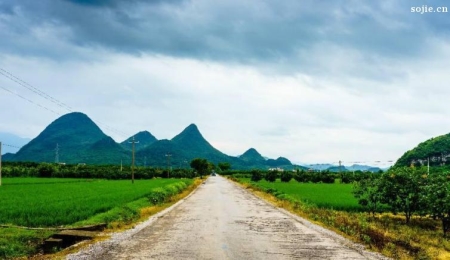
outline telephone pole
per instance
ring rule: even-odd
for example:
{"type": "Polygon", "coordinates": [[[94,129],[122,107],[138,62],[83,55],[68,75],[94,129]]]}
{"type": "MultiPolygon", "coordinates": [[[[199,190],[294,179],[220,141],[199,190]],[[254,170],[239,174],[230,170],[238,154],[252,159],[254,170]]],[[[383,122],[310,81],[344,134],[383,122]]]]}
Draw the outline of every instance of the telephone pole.
{"type": "Polygon", "coordinates": [[[139,143],[139,141],[135,141],[134,135],[131,142],[128,142],[132,144],[132,168],[131,166],[132,170],[132,182],[134,185],[134,173],[135,157],[135,144],[138,143],[139,143]]]}
{"type": "Polygon", "coordinates": [[[168,172],[168,179],[170,176],[170,169],[171,171],[170,166],[170,157],[173,156],[169,153],[168,152],[165,156],[167,157],[168,172]]]}
{"type": "Polygon", "coordinates": [[[1,180],[2,178],[2,164],[1,166],[2,158],[2,154],[1,152],[2,144],[0,141],[0,187],[2,184],[1,180]]]}

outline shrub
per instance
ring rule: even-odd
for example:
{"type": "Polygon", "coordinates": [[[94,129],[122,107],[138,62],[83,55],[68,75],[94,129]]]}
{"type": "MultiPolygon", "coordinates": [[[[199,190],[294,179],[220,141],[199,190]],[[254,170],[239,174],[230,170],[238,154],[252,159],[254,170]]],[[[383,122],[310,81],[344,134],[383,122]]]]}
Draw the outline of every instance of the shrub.
{"type": "Polygon", "coordinates": [[[261,180],[262,180],[263,176],[261,172],[257,170],[252,170],[251,175],[252,173],[251,180],[252,181],[257,182],[261,180]]]}
{"type": "Polygon", "coordinates": [[[281,173],[281,177],[280,177],[282,182],[289,182],[293,177],[293,176],[292,172],[286,171],[285,171],[281,173]]]}
{"type": "Polygon", "coordinates": [[[266,181],[273,182],[275,182],[276,178],[277,178],[278,172],[276,171],[268,171],[265,175],[265,177],[264,177],[266,181]]]}

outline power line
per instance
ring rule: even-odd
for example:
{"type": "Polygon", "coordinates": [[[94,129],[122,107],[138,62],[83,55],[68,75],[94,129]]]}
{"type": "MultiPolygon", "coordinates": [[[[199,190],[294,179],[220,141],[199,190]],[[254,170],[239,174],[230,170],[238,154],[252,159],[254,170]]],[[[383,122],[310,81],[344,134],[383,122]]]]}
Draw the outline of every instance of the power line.
{"type": "Polygon", "coordinates": [[[72,112],[72,108],[60,101],[46,93],[38,89],[30,84],[15,76],[9,72],[1,68],[0,69],[0,74],[11,80],[15,82],[21,86],[42,97],[59,106],[60,107],[72,112]]]}
{"type": "Polygon", "coordinates": [[[2,146],[5,146],[18,149],[21,149],[21,147],[18,147],[16,146],[3,143],[2,142],[2,146]]]}
{"type": "MultiPolygon", "coordinates": [[[[73,110],[70,106],[51,96],[45,92],[40,90],[32,85],[2,68],[0,68],[0,75],[1,75],[16,83],[32,92],[53,103],[57,105],[57,106],[70,112],[73,112],[73,110]]],[[[28,102],[57,115],[61,115],[61,114],[53,110],[19,94],[4,87],[0,85],[0,89],[1,88],[10,93],[15,95],[28,102]]],[[[128,137],[128,135],[121,131],[106,124],[102,122],[97,121],[97,123],[110,131],[125,137],[128,137]]]]}
{"type": "Polygon", "coordinates": [[[58,113],[51,109],[44,106],[29,99],[19,94],[8,89],[3,86],[0,86],[0,88],[4,89],[6,91],[19,97],[24,100],[29,102],[30,103],[48,111],[53,113],[57,115],[61,115],[62,114],[58,113]]]}

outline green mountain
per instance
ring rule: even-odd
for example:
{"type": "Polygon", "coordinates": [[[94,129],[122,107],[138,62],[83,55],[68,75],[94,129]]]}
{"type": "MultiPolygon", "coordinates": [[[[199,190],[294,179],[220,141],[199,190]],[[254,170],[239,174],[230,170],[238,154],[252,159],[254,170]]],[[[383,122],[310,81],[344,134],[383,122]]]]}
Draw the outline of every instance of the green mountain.
{"type": "Polygon", "coordinates": [[[164,139],[165,140],[159,140],[137,152],[136,153],[136,165],[145,165],[161,167],[188,168],[190,168],[189,164],[192,159],[188,157],[183,149],[182,149],[172,141],[164,139]]]}
{"type": "MultiPolygon", "coordinates": [[[[43,132],[24,146],[15,154],[5,154],[4,160],[11,161],[56,162],[56,151],[58,151],[59,162],[74,164],[78,163],[97,164],[131,164],[131,146],[126,140],[120,144],[116,143],[112,138],[104,134],[98,126],[87,115],[77,112],[73,112],[60,117],[45,128],[43,132]]],[[[195,124],[191,124],[171,140],[158,140],[147,131],[140,132],[134,136],[139,143],[136,148],[135,158],[137,166],[151,166],[179,168],[188,168],[191,161],[195,158],[204,158],[216,164],[220,162],[229,162],[233,169],[267,169],[271,167],[278,167],[286,169],[294,169],[299,167],[291,163],[288,159],[281,157],[275,160],[271,159],[266,160],[253,147],[239,157],[228,156],[215,148],[203,137],[195,124]]]]}
{"type": "Polygon", "coordinates": [[[100,164],[117,163],[116,159],[121,158],[126,161],[130,161],[130,157],[123,148],[103,133],[100,129],[89,117],[82,113],[74,112],[65,115],[57,119],[44,129],[39,135],[24,146],[10,159],[14,161],[54,162],[56,159],[56,150],[58,150],[59,162],[70,163],[83,163],[100,164]]]}
{"type": "Polygon", "coordinates": [[[130,143],[133,137],[134,137],[137,142],[140,142],[136,144],[135,145],[135,151],[141,150],[142,149],[152,144],[157,141],[158,141],[156,137],[153,136],[150,132],[146,131],[142,131],[130,137],[123,141],[120,145],[127,150],[131,151],[132,149],[132,144],[130,143]]]}
{"type": "Polygon", "coordinates": [[[266,162],[265,158],[255,149],[254,148],[250,148],[250,149],[240,156],[238,158],[246,162],[252,163],[255,164],[260,164],[264,165],[266,162]]]}
{"type": "Polygon", "coordinates": [[[448,134],[432,138],[421,143],[413,149],[406,152],[398,159],[394,166],[409,166],[413,164],[417,166],[420,165],[424,165],[428,164],[428,157],[430,160],[430,166],[439,165],[449,160],[450,154],[450,133],[448,134]]]}
{"type": "Polygon", "coordinates": [[[292,166],[292,164],[288,159],[283,157],[280,157],[275,160],[273,159],[268,159],[267,161],[267,165],[271,167],[279,167],[288,166],[292,166]]]}
{"type": "Polygon", "coordinates": [[[182,150],[188,160],[189,161],[195,158],[205,158],[214,163],[223,162],[227,161],[227,162],[231,161],[230,156],[224,154],[215,148],[208,142],[205,139],[200,132],[195,124],[191,124],[180,133],[171,140],[175,146],[177,148],[182,150]]]}

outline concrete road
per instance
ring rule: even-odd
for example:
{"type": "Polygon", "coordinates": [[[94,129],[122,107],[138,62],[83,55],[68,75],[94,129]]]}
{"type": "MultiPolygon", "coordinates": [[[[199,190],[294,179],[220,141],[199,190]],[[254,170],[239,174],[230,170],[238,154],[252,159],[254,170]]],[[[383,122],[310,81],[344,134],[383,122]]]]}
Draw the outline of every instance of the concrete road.
{"type": "Polygon", "coordinates": [[[324,230],[302,219],[268,204],[242,188],[220,176],[211,177],[183,202],[131,237],[118,243],[109,246],[100,252],[96,251],[95,255],[88,252],[77,256],[73,256],[69,259],[183,259],[382,259],[383,257],[373,253],[366,252],[359,247],[329,231],[324,230]]]}

